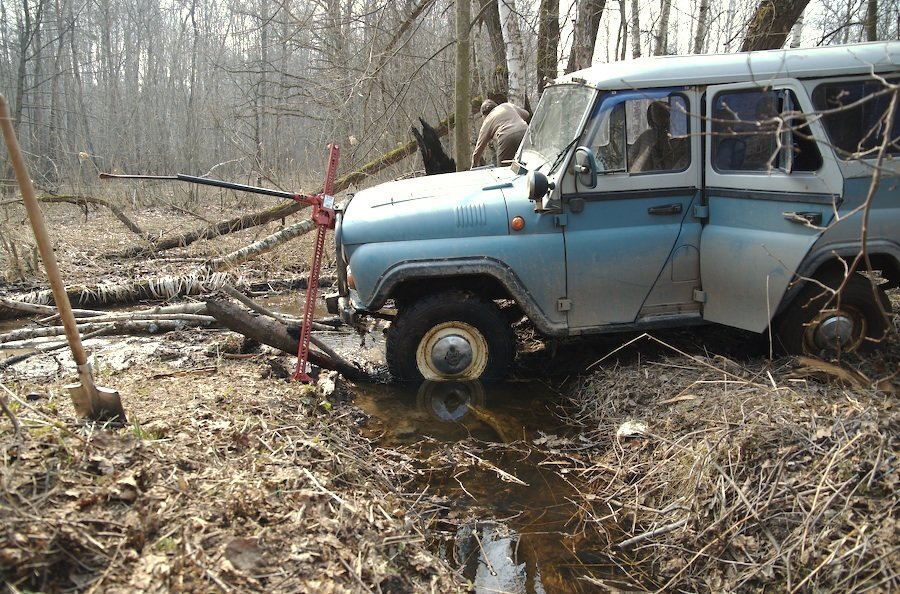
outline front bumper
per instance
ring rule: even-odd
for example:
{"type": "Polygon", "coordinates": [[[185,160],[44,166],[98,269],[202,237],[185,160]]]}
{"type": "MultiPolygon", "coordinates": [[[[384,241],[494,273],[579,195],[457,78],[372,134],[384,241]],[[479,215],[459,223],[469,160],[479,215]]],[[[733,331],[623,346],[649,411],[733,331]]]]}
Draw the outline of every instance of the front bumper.
{"type": "Polygon", "coordinates": [[[332,293],[325,297],[327,311],[333,315],[338,315],[343,323],[350,325],[355,324],[359,317],[357,310],[353,305],[350,296],[342,296],[336,293],[332,293]]]}

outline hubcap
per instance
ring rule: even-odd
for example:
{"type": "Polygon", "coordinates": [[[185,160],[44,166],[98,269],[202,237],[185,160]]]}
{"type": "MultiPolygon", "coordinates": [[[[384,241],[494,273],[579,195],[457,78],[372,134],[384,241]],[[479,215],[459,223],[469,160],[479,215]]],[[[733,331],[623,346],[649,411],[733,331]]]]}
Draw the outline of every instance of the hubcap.
{"type": "Polygon", "coordinates": [[[852,308],[848,310],[832,312],[818,321],[812,327],[811,339],[814,346],[818,351],[837,351],[850,352],[859,347],[866,334],[864,316],[856,315],[852,308]]]}
{"type": "Polygon", "coordinates": [[[453,375],[460,373],[471,364],[473,357],[472,347],[462,335],[447,335],[437,340],[431,350],[431,360],[435,369],[444,374],[453,375]]]}
{"type": "Polygon", "coordinates": [[[487,367],[489,350],[487,341],[478,329],[464,322],[454,321],[441,323],[430,330],[422,337],[416,352],[416,364],[424,379],[437,381],[478,379],[487,367]]]}
{"type": "Polygon", "coordinates": [[[816,329],[815,336],[815,345],[821,349],[843,347],[852,339],[853,322],[845,316],[836,316],[827,319],[816,329]]]}

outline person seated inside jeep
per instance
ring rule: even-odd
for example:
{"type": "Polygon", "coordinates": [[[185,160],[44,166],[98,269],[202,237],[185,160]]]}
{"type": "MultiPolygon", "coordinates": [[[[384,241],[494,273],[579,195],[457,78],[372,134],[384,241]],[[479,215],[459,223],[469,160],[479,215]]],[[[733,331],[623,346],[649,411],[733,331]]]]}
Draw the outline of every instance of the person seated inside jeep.
{"type": "Polygon", "coordinates": [[[744,136],[745,148],[745,155],[743,169],[761,171],[772,169],[777,166],[778,150],[779,150],[776,134],[780,130],[779,121],[779,113],[775,101],[774,95],[767,93],[761,93],[755,108],[755,121],[750,124],[744,136]]]}
{"type": "Polygon", "coordinates": [[[649,127],[640,134],[630,149],[629,172],[670,171],[683,169],[687,164],[688,157],[684,138],[673,138],[670,129],[670,107],[666,101],[654,101],[649,104],[646,114],[647,123],[649,127]]]}

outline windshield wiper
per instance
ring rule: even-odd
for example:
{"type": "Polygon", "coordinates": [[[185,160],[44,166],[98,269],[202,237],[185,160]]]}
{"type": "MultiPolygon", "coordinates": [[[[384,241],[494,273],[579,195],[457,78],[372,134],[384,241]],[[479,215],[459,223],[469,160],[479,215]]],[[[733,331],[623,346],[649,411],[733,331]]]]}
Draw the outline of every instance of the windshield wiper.
{"type": "Polygon", "coordinates": [[[557,154],[549,170],[548,171],[548,175],[551,175],[560,164],[568,151],[577,141],[578,137],[576,136],[557,154]]]}

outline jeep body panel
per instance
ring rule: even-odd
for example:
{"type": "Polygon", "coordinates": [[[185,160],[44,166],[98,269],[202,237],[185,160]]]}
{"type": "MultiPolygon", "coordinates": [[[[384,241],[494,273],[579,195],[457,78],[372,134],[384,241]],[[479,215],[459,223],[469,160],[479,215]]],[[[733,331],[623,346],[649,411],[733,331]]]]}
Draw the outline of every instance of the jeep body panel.
{"type": "Polygon", "coordinates": [[[343,250],[353,276],[356,289],[355,305],[364,310],[378,310],[401,283],[464,275],[487,275],[496,279],[547,332],[560,333],[565,326],[565,314],[557,310],[557,302],[565,293],[565,256],[561,229],[552,216],[542,216],[528,199],[523,176],[514,174],[507,168],[484,168],[462,173],[439,175],[387,183],[360,192],[354,196],[342,218],[340,231],[343,250]],[[509,220],[517,216],[524,218],[524,228],[517,232],[510,231],[509,220]]]}
{"type": "Polygon", "coordinates": [[[747,82],[763,87],[772,79],[797,79],[834,77],[852,75],[868,75],[874,72],[895,72],[900,61],[900,44],[895,41],[878,42],[824,47],[810,49],[804,48],[721,54],[656,56],[607,63],[561,76],[554,83],[579,81],[599,89],[612,91],[646,89],[684,85],[704,86],[747,82]]]}
{"type": "MultiPolygon", "coordinates": [[[[843,182],[836,158],[831,150],[820,150],[821,164],[814,172],[785,171],[771,166],[766,172],[720,170],[711,158],[706,162],[706,194],[709,216],[702,233],[701,248],[701,275],[705,297],[703,319],[761,333],[769,324],[795,272],[826,226],[830,223],[841,200],[843,182]],[[801,215],[815,220],[815,224],[807,224],[801,215]]],[[[706,95],[707,113],[716,114],[720,96],[725,102],[760,89],[757,83],[709,86],[706,95]]],[[[797,80],[777,79],[769,82],[767,89],[798,102],[793,108],[804,113],[815,112],[806,93],[797,80]]],[[[817,138],[826,138],[820,122],[814,119],[807,123],[817,138]]],[[[710,134],[705,137],[707,154],[713,154],[714,142],[728,142],[710,134]]]]}

